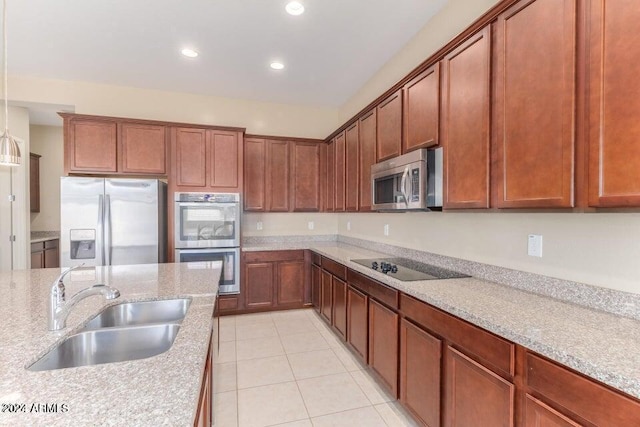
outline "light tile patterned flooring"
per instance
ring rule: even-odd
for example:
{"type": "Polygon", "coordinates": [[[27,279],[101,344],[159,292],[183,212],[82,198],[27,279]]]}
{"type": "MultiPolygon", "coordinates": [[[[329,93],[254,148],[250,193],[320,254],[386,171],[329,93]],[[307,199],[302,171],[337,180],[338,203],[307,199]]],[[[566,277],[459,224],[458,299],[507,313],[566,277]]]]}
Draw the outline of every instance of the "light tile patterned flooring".
{"type": "Polygon", "coordinates": [[[220,352],[214,367],[214,382],[216,427],[256,427],[260,426],[319,427],[378,427],[415,426],[396,402],[382,390],[362,365],[347,349],[312,309],[306,309],[223,317],[220,320],[220,352]]]}

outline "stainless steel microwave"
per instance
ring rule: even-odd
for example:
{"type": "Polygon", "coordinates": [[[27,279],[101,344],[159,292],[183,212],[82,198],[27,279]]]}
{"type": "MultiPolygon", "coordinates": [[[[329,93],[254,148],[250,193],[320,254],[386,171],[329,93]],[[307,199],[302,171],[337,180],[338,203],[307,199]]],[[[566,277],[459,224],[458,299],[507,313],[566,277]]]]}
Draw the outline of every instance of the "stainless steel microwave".
{"type": "Polygon", "coordinates": [[[383,211],[426,210],[442,207],[443,193],[442,173],[443,165],[442,148],[434,149],[420,149],[373,165],[371,171],[373,210],[383,211]]]}

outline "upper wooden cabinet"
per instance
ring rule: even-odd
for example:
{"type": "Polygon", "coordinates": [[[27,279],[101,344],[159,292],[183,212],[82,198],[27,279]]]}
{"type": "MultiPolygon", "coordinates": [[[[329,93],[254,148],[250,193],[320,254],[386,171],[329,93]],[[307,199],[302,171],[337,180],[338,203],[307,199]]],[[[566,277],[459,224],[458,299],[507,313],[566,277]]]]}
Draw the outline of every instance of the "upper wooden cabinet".
{"type": "Polygon", "coordinates": [[[442,144],[444,148],[444,208],[489,208],[490,150],[490,93],[491,35],[490,28],[486,27],[447,55],[442,62],[443,81],[442,96],[442,144]]]}
{"type": "Polygon", "coordinates": [[[166,175],[167,171],[169,149],[165,126],[143,124],[132,122],[124,122],[119,124],[118,128],[119,132],[119,143],[118,150],[120,155],[118,156],[119,162],[118,168],[120,172],[131,174],[166,175]]]}
{"type": "Polygon", "coordinates": [[[30,153],[29,171],[30,193],[30,212],[36,213],[40,211],[40,166],[39,164],[41,156],[37,154],[30,153]]]}
{"type": "Polygon", "coordinates": [[[357,121],[346,129],[345,134],[345,211],[358,211],[359,175],[359,122],[357,121]]]}
{"type": "Polygon", "coordinates": [[[501,208],[572,207],[574,203],[574,162],[575,108],[576,0],[522,0],[498,16],[496,24],[495,65],[495,98],[493,116],[494,142],[495,206],[501,208]]]}
{"type": "Polygon", "coordinates": [[[380,103],[376,108],[377,112],[377,161],[379,162],[397,156],[401,154],[402,140],[402,119],[403,115],[402,100],[402,90],[398,90],[380,103]]]}
{"type": "Polygon", "coordinates": [[[266,142],[264,139],[250,138],[246,138],[244,142],[244,211],[266,211],[266,186],[265,182],[266,174],[266,142]]]}
{"type": "Polygon", "coordinates": [[[167,126],[153,122],[106,117],[80,115],[60,113],[64,119],[65,139],[65,150],[64,163],[65,173],[98,174],[118,175],[116,174],[162,176],[167,175],[169,162],[169,148],[167,132],[167,126]]]}
{"type": "Polygon", "coordinates": [[[589,205],[599,207],[640,206],[640,119],[640,86],[637,79],[640,74],[640,53],[635,35],[640,17],[640,2],[632,0],[619,0],[613,1],[593,0],[588,3],[589,22],[588,26],[589,88],[589,176],[588,181],[589,205]]]}
{"type": "Polygon", "coordinates": [[[289,185],[290,181],[289,176],[289,141],[268,141],[266,153],[266,190],[267,210],[274,212],[285,212],[289,211],[289,185]]]}
{"type": "Polygon", "coordinates": [[[172,175],[175,190],[196,191],[204,191],[208,190],[224,192],[239,192],[242,188],[242,163],[243,159],[242,138],[242,132],[202,128],[180,127],[172,127],[171,132],[171,140],[173,164],[172,175]]]}
{"type": "Polygon", "coordinates": [[[335,184],[334,189],[335,193],[334,194],[335,198],[334,207],[335,211],[345,211],[345,153],[346,149],[345,132],[341,132],[335,139],[334,147],[335,153],[335,159],[334,163],[335,167],[334,174],[335,184]]]}
{"type": "Polygon", "coordinates": [[[336,190],[335,192],[336,177],[336,143],[334,138],[328,145],[326,151],[326,174],[325,185],[326,187],[325,210],[331,212],[335,210],[335,198],[336,190]]]}
{"type": "Polygon", "coordinates": [[[303,142],[293,141],[290,146],[291,153],[290,157],[291,165],[291,202],[290,207],[293,212],[308,211],[318,212],[321,208],[321,149],[323,144],[312,142],[303,142]]]}
{"type": "Polygon", "coordinates": [[[376,108],[374,108],[360,117],[358,121],[359,123],[359,156],[359,165],[358,169],[359,173],[359,195],[359,211],[370,211],[372,204],[371,166],[376,163],[377,120],[376,108]]]}
{"type": "Polygon", "coordinates": [[[404,124],[403,128],[404,134],[402,152],[405,153],[420,148],[425,148],[438,145],[440,98],[440,68],[438,62],[407,83],[403,88],[404,98],[404,109],[403,114],[404,124]]]}

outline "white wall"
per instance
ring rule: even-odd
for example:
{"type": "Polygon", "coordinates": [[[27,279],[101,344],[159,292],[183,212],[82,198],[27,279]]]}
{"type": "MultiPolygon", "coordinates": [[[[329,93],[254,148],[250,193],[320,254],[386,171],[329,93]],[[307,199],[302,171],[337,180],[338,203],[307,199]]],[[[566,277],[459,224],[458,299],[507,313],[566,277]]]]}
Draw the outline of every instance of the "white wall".
{"type": "Polygon", "coordinates": [[[283,235],[287,236],[298,235],[316,235],[337,234],[337,228],[338,214],[328,213],[245,213],[242,218],[242,234],[245,236],[279,236],[283,235]],[[257,230],[257,223],[262,221],[262,230],[257,230]],[[309,230],[309,222],[313,222],[313,230],[309,230]]]}
{"type": "Polygon", "coordinates": [[[60,178],[63,174],[63,128],[56,126],[48,126],[30,125],[30,138],[31,152],[43,156],[39,159],[40,175],[40,213],[31,213],[31,231],[60,231],[60,178]]]}
{"type": "Polygon", "coordinates": [[[10,100],[31,103],[74,105],[76,113],[101,115],[225,126],[246,127],[248,133],[316,138],[324,138],[338,126],[338,109],[261,102],[165,91],[143,89],[83,82],[76,82],[19,76],[9,76],[10,100]]]}

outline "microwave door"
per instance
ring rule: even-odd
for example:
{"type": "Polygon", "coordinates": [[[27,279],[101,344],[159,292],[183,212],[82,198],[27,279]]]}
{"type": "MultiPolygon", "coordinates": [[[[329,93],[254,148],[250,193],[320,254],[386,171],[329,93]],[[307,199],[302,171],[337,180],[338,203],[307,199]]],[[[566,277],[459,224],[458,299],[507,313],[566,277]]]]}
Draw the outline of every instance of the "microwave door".
{"type": "Polygon", "coordinates": [[[408,177],[408,166],[400,166],[391,170],[387,170],[372,174],[372,179],[373,183],[372,187],[373,193],[374,208],[385,210],[407,209],[407,198],[408,194],[406,188],[408,177]]]}

